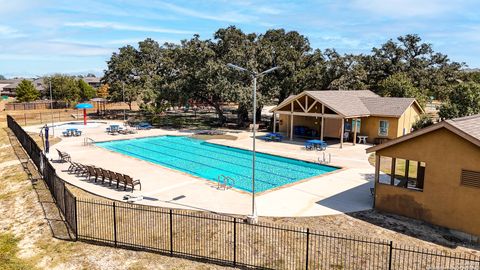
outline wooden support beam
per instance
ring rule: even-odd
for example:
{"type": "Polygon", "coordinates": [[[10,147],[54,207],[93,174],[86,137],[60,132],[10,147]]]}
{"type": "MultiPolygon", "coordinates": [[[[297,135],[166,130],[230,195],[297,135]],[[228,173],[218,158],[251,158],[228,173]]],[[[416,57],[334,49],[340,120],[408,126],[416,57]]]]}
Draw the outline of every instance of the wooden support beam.
{"type": "Polygon", "coordinates": [[[321,119],[321,140],[324,140],[324,115],[323,117],[324,113],[324,106],[322,103],[321,112],[322,114],[321,119]]]}
{"type": "MultiPolygon", "coordinates": [[[[304,106],[300,103],[298,99],[296,99],[296,101],[305,113],[307,112],[304,106]]],[[[293,106],[293,103],[292,104],[293,106]]]]}
{"type": "Polygon", "coordinates": [[[273,116],[273,133],[277,132],[276,131],[276,125],[277,119],[276,118],[276,114],[274,111],[273,116]]]}
{"type": "Polygon", "coordinates": [[[396,158],[392,158],[391,161],[392,161],[391,168],[391,182],[390,184],[394,186],[395,184],[395,179],[396,163],[396,158]]]}
{"type": "Polygon", "coordinates": [[[342,118],[341,125],[341,129],[340,144],[340,148],[343,148],[344,134],[344,126],[345,120],[346,119],[342,118]]]}
{"type": "Polygon", "coordinates": [[[307,112],[308,112],[318,103],[316,100],[310,105],[311,106],[307,108],[307,112]]]}
{"type": "Polygon", "coordinates": [[[354,126],[354,134],[353,141],[353,145],[356,145],[357,135],[357,121],[354,117],[354,119],[352,119],[352,123],[354,126]]]}
{"type": "Polygon", "coordinates": [[[290,140],[293,140],[293,107],[294,109],[293,105],[293,101],[291,104],[290,124],[290,140]]]}

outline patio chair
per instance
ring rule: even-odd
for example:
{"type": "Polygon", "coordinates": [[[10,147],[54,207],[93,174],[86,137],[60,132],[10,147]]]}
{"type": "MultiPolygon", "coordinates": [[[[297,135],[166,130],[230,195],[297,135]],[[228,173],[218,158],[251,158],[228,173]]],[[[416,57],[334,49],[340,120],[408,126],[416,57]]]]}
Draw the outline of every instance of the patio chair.
{"type": "Polygon", "coordinates": [[[59,157],[62,162],[70,162],[71,160],[71,158],[69,154],[65,152],[59,151],[61,150],[56,149],[58,153],[59,157]]]}
{"type": "Polygon", "coordinates": [[[116,173],[117,179],[117,188],[119,188],[119,185],[121,182],[124,186],[125,191],[126,189],[126,181],[124,175],[119,173],[116,173]]]}
{"type": "Polygon", "coordinates": [[[132,188],[132,193],[134,189],[134,186],[139,185],[141,191],[141,183],[139,179],[135,180],[133,180],[133,178],[128,175],[124,175],[125,183],[124,191],[125,189],[126,191],[127,186],[131,186],[132,188]]]}
{"type": "Polygon", "coordinates": [[[98,167],[93,168],[95,169],[95,182],[98,182],[96,181],[100,179],[97,178],[101,177],[102,179],[102,185],[105,181],[105,175],[103,173],[102,169],[98,167]]]}
{"type": "Polygon", "coordinates": [[[118,182],[119,180],[115,172],[108,170],[110,184],[110,186],[112,182],[116,182],[116,183],[117,189],[119,184],[118,182]]]}
{"type": "Polygon", "coordinates": [[[82,132],[81,130],[75,130],[74,132],[74,136],[81,136],[82,132]]]}
{"type": "Polygon", "coordinates": [[[105,179],[109,181],[109,186],[111,185],[112,181],[112,180],[109,170],[106,170],[102,168],[99,169],[102,171],[102,175],[104,179],[105,182],[105,179]]]}
{"type": "Polygon", "coordinates": [[[96,182],[98,177],[96,173],[95,168],[92,166],[87,165],[87,167],[86,165],[87,171],[86,176],[89,181],[92,178],[90,177],[95,177],[95,182],[96,182]]]}

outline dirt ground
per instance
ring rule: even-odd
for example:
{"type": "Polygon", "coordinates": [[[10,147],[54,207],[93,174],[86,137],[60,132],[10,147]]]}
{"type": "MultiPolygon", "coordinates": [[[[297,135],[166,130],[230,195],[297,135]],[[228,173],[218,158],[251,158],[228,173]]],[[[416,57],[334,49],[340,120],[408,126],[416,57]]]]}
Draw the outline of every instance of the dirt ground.
{"type": "Polygon", "coordinates": [[[19,146],[14,144],[17,153],[21,152],[17,158],[11,145],[7,130],[4,126],[0,128],[0,251],[0,269],[4,270],[15,269],[229,269],[225,267],[151,253],[118,249],[72,241],[50,195],[42,181],[34,181],[38,176],[32,165],[24,162],[20,163],[18,158],[22,161],[26,161],[26,156],[19,146]]]}

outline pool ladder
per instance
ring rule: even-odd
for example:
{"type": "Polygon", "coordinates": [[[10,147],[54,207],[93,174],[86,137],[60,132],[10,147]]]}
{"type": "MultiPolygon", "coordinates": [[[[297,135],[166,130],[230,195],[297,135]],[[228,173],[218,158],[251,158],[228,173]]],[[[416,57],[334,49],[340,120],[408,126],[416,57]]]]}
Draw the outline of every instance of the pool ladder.
{"type": "Polygon", "coordinates": [[[86,137],[85,136],[83,145],[85,146],[89,146],[93,144],[94,143],[96,142],[92,139],[88,137],[86,137]]]}
{"type": "Polygon", "coordinates": [[[225,190],[231,188],[235,185],[235,179],[231,178],[233,177],[226,176],[222,174],[217,177],[218,186],[217,187],[218,189],[222,189],[225,190]]]}
{"type": "Polygon", "coordinates": [[[318,157],[318,162],[323,164],[327,164],[331,163],[331,153],[328,153],[328,158],[327,160],[327,156],[325,152],[323,152],[323,158],[318,157]]]}

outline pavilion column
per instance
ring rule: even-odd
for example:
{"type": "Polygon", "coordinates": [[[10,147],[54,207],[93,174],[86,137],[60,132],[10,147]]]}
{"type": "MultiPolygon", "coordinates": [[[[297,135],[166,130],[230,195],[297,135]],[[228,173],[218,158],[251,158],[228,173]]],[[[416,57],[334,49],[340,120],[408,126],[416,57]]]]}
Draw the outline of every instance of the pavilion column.
{"type": "Polygon", "coordinates": [[[277,132],[276,131],[276,122],[277,122],[276,118],[276,114],[274,111],[273,116],[273,133],[277,132]]]}
{"type": "Polygon", "coordinates": [[[321,132],[320,130],[321,136],[320,138],[323,142],[324,138],[324,122],[325,124],[324,117],[324,106],[322,103],[322,110],[321,125],[321,132]]]}
{"type": "Polygon", "coordinates": [[[340,148],[343,148],[344,134],[344,118],[342,118],[341,125],[341,129],[340,144],[340,148]]]}
{"type": "Polygon", "coordinates": [[[353,145],[356,145],[357,135],[357,120],[355,117],[353,120],[352,118],[352,123],[354,126],[354,134],[353,141],[353,145]]]}
{"type": "Polygon", "coordinates": [[[293,140],[293,112],[290,116],[290,140],[293,140]]]}
{"type": "Polygon", "coordinates": [[[324,118],[322,115],[321,120],[321,126],[320,135],[321,133],[320,139],[323,140],[324,138],[324,118]]]}

